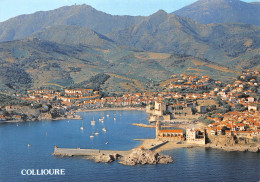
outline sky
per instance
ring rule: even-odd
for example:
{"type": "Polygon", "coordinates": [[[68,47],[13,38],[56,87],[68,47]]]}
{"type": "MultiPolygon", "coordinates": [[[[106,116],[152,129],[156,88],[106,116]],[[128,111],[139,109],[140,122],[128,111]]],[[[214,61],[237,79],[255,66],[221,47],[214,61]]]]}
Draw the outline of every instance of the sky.
{"type": "MultiPolygon", "coordinates": [[[[24,14],[29,14],[33,13],[37,11],[46,11],[55,9],[64,6],[78,4],[78,5],[85,4],[89,5],[98,10],[114,15],[131,15],[135,16],[139,15],[146,16],[150,15],[161,9],[165,10],[166,12],[170,13],[192,3],[197,0],[0,0],[0,22],[1,22],[13,17],[24,14]]],[[[248,2],[260,2],[260,0],[242,0],[248,2]]]]}

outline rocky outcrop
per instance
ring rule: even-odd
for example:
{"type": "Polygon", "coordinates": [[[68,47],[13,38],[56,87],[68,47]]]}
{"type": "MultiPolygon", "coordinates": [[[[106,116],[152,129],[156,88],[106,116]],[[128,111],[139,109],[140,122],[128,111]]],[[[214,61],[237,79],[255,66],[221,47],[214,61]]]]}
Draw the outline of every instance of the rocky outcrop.
{"type": "Polygon", "coordinates": [[[256,153],[260,152],[260,146],[258,147],[252,147],[247,150],[250,152],[256,152],[256,153]]]}
{"type": "Polygon", "coordinates": [[[38,120],[51,120],[52,118],[51,114],[47,113],[42,113],[38,116],[38,120]]]}
{"type": "Polygon", "coordinates": [[[112,162],[118,159],[120,156],[119,154],[112,154],[114,155],[106,154],[100,154],[96,156],[95,155],[94,160],[95,162],[100,163],[98,162],[108,163],[112,162]]]}
{"type": "Polygon", "coordinates": [[[172,162],[173,162],[173,158],[170,156],[157,153],[150,150],[144,149],[140,149],[133,149],[131,153],[128,155],[121,158],[119,162],[121,164],[128,165],[132,165],[143,164],[141,165],[148,164],[158,164],[158,163],[162,164],[166,164],[172,162]]]}

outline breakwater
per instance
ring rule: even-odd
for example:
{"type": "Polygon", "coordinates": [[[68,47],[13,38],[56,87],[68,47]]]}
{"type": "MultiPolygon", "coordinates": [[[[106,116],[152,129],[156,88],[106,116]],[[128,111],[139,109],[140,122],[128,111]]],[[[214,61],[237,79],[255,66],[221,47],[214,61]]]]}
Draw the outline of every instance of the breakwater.
{"type": "Polygon", "coordinates": [[[60,148],[56,146],[55,146],[53,155],[62,156],[71,156],[69,157],[76,156],[96,156],[100,154],[111,154],[111,155],[116,153],[123,156],[129,154],[129,151],[110,150],[104,150],[94,149],[90,149],[72,148],[60,148]]]}
{"type": "Polygon", "coordinates": [[[151,128],[155,128],[155,125],[151,125],[140,123],[134,123],[131,125],[142,127],[151,128]]]}
{"type": "MultiPolygon", "coordinates": [[[[60,156],[67,156],[71,157],[76,156],[96,156],[102,154],[111,155],[118,154],[121,156],[125,156],[132,152],[131,151],[131,150],[126,151],[118,150],[108,150],[90,149],[72,148],[60,148],[56,146],[55,145],[53,155],[60,156]]],[[[154,150],[162,146],[168,142],[166,141],[161,141],[154,144],[149,144],[148,147],[140,147],[150,150],[154,150]]]]}

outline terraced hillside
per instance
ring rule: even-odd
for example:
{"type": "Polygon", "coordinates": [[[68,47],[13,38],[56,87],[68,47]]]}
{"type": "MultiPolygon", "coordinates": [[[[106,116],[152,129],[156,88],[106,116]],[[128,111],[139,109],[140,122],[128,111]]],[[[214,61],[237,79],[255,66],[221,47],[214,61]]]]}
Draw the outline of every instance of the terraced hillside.
{"type": "Polygon", "coordinates": [[[102,90],[109,93],[114,92],[118,93],[125,92],[130,92],[156,89],[155,85],[160,82],[169,78],[173,74],[185,73],[203,75],[211,75],[212,77],[225,79],[236,75],[236,71],[234,70],[209,61],[191,56],[177,55],[165,53],[143,52],[138,52],[123,48],[116,47],[112,49],[91,48],[85,45],[68,45],[36,39],[38,38],[29,38],[24,40],[7,42],[0,44],[0,58],[1,70],[0,74],[1,84],[1,90],[12,90],[33,88],[46,87],[60,88],[73,86],[84,87],[91,87],[102,90]],[[98,84],[93,84],[99,80],[98,84]]]}

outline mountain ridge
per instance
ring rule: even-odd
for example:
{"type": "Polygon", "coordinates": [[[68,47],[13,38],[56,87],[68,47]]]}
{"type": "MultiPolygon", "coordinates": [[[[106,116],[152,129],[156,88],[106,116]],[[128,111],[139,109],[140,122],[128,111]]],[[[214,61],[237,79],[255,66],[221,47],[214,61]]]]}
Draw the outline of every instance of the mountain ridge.
{"type": "Polygon", "coordinates": [[[260,3],[248,3],[238,0],[199,0],[195,2],[178,10],[172,13],[180,16],[187,17],[204,24],[217,23],[242,23],[251,24],[255,25],[260,26],[260,3]]]}
{"type": "Polygon", "coordinates": [[[32,14],[25,15],[21,15],[0,23],[0,42],[12,40],[22,39],[28,36],[49,26],[66,25],[77,25],[91,29],[101,34],[105,34],[114,30],[118,29],[122,29],[134,23],[138,22],[143,18],[140,16],[123,16],[111,15],[97,10],[87,5],[74,5],[72,6],[65,6],[54,10],[48,11],[44,11],[36,12],[32,14]]]}
{"type": "Polygon", "coordinates": [[[161,17],[160,13],[156,13],[147,17],[142,21],[139,24],[133,25],[127,29],[117,31],[108,35],[109,38],[122,45],[127,45],[130,47],[146,51],[187,54],[199,57],[203,57],[215,62],[222,62],[227,59],[231,59],[247,52],[246,50],[259,48],[260,44],[259,40],[260,28],[254,25],[236,24],[201,24],[190,19],[178,16],[174,14],[165,14],[161,17]],[[245,44],[247,40],[251,40],[250,44],[245,44]]]}
{"type": "MultiPolygon", "coordinates": [[[[208,75],[214,78],[228,79],[236,77],[237,73],[245,69],[260,69],[259,53],[260,49],[260,27],[248,24],[238,23],[219,23],[203,24],[191,19],[174,14],[169,14],[162,10],[146,17],[117,16],[104,13],[96,10],[89,5],[63,7],[49,12],[38,12],[32,15],[25,15],[0,24],[0,90],[7,89],[15,90],[21,88],[25,89],[46,86],[58,86],[63,87],[93,85],[107,92],[126,92],[131,91],[135,92],[153,89],[151,82],[158,83],[169,78],[173,74],[182,74],[208,75]],[[89,83],[94,78],[100,79],[101,85],[89,83]]],[[[226,0],[218,0],[221,2],[226,0]]]]}

